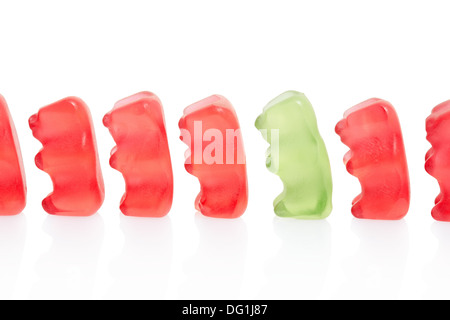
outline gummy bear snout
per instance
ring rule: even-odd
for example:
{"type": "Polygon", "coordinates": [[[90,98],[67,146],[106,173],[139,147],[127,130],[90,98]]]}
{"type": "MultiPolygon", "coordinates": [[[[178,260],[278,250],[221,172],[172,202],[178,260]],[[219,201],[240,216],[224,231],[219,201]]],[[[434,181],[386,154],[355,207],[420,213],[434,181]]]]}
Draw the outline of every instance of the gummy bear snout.
{"type": "Polygon", "coordinates": [[[29,126],[32,130],[37,126],[38,122],[38,116],[39,115],[35,114],[31,116],[28,121],[29,122],[29,126]]]}
{"type": "Polygon", "coordinates": [[[339,121],[336,126],[335,128],[335,132],[339,135],[340,135],[340,137],[343,132],[347,127],[347,121],[348,120],[344,119],[340,121],[339,121]]]}

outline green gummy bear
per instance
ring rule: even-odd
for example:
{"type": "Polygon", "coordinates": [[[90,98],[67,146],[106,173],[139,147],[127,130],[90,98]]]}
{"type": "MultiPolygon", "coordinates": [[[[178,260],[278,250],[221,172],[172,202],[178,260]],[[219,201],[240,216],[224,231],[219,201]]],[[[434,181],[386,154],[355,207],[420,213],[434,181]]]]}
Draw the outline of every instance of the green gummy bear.
{"type": "Polygon", "coordinates": [[[289,91],[280,95],[268,103],[263,112],[256,120],[255,125],[260,131],[265,139],[270,145],[266,155],[266,165],[269,170],[279,176],[284,186],[284,190],[274,201],[274,211],[278,216],[302,219],[323,219],[329,216],[332,210],[332,181],[330,164],[327,150],[318,130],[316,117],[312,105],[303,93],[293,91],[289,91]]]}

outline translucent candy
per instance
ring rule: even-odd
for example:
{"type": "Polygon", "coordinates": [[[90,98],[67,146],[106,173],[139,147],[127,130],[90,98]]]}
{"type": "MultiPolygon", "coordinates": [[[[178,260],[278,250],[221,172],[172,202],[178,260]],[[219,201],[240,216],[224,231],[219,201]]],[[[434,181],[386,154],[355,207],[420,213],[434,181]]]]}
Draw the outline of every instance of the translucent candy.
{"type": "Polygon", "coordinates": [[[14,124],[8,109],[5,99],[0,94],[0,169],[1,173],[0,184],[0,215],[14,215],[22,212],[26,204],[26,197],[27,191],[23,163],[19,143],[14,124]]]}
{"type": "Polygon", "coordinates": [[[450,221],[450,163],[450,149],[448,149],[450,137],[450,100],[440,104],[433,109],[431,115],[427,118],[426,122],[427,140],[431,143],[432,147],[426,155],[426,160],[425,169],[430,175],[436,178],[439,184],[441,191],[435,202],[436,206],[432,209],[432,217],[439,221],[450,221]]]}
{"type": "Polygon", "coordinates": [[[401,129],[398,117],[394,108],[389,102],[374,98],[365,101],[348,110],[344,115],[344,119],[339,122],[336,127],[336,132],[341,138],[342,142],[351,149],[344,157],[344,162],[349,173],[358,178],[363,192],[353,201],[352,214],[358,218],[388,220],[395,220],[403,218],[409,210],[410,198],[410,192],[409,175],[401,129]]]}
{"type": "Polygon", "coordinates": [[[270,144],[266,159],[266,165],[269,170],[279,176],[283,183],[285,189],[274,201],[274,211],[278,216],[302,219],[322,219],[328,217],[332,210],[332,181],[330,165],[327,150],[318,130],[316,117],[311,104],[304,94],[294,91],[288,91],[273,99],[264,109],[263,113],[257,118],[255,125],[261,132],[263,136],[270,144]]]}
{"type": "Polygon", "coordinates": [[[94,214],[102,205],[104,198],[104,184],[100,167],[93,124],[88,107],[82,100],[76,97],[69,97],[42,108],[38,113],[30,117],[29,124],[35,138],[42,142],[43,148],[35,157],[36,166],[49,174],[53,182],[54,190],[42,203],[44,210],[51,214],[73,216],[86,216],[94,214]]]}
{"type": "Polygon", "coordinates": [[[108,128],[117,145],[112,151],[110,161],[110,166],[122,173],[126,184],[126,191],[121,201],[120,208],[124,215],[146,217],[161,217],[166,215],[171,208],[173,195],[173,178],[171,162],[162,105],[157,96],[149,92],[141,92],[117,102],[112,110],[106,114],[103,120],[104,125],[108,128]]]}
{"type": "Polygon", "coordinates": [[[218,95],[213,95],[186,108],[182,117],[178,123],[181,130],[181,138],[189,147],[186,158],[185,167],[188,172],[198,178],[202,189],[195,200],[195,208],[206,216],[220,218],[236,218],[242,215],[246,209],[248,200],[247,179],[244,149],[238,120],[233,107],[227,99],[218,95]]]}

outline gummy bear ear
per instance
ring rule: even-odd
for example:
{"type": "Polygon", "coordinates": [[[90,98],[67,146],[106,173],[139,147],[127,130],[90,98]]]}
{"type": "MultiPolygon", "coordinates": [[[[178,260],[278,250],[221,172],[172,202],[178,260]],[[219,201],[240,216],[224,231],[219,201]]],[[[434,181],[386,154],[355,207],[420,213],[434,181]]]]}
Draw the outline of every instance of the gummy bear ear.
{"type": "Polygon", "coordinates": [[[383,121],[387,120],[389,116],[387,115],[391,112],[393,112],[393,110],[392,106],[386,104],[384,105],[375,106],[371,108],[369,113],[373,121],[374,122],[383,121]]]}
{"type": "Polygon", "coordinates": [[[375,123],[387,121],[389,117],[389,113],[394,112],[393,107],[387,102],[381,104],[377,103],[377,104],[368,105],[364,108],[362,108],[353,113],[349,114],[347,118],[348,126],[357,125],[361,123],[375,123]]]}
{"type": "Polygon", "coordinates": [[[448,100],[446,101],[441,103],[434,108],[433,107],[432,114],[435,114],[443,112],[449,112],[450,110],[450,100],[448,100]]]}

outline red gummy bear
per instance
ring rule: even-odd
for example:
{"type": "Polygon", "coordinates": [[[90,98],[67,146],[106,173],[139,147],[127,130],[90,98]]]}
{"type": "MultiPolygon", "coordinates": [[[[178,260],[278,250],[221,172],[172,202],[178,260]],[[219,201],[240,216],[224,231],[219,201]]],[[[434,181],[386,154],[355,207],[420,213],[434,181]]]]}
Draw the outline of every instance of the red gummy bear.
{"type": "Polygon", "coordinates": [[[115,104],[113,109],[104,116],[103,123],[109,130],[117,145],[111,152],[110,166],[122,173],[126,184],[126,191],[121,201],[120,208],[124,215],[146,217],[161,217],[166,215],[171,208],[173,195],[173,175],[162,105],[157,96],[149,92],[142,92],[119,101],[115,104]]]}
{"type": "Polygon", "coordinates": [[[26,204],[26,195],[27,191],[26,186],[24,168],[18,139],[14,124],[9,111],[8,107],[4,99],[0,94],[0,170],[2,174],[0,181],[0,215],[4,216],[9,215],[14,215],[22,212],[26,204]]]}
{"type": "Polygon", "coordinates": [[[198,178],[202,189],[195,200],[195,208],[206,216],[220,218],[236,218],[241,216],[246,209],[248,198],[247,178],[244,149],[238,120],[233,107],[227,99],[218,95],[213,95],[186,108],[182,117],[178,123],[181,130],[181,138],[189,147],[186,158],[185,167],[188,172],[198,178]]]}
{"type": "Polygon", "coordinates": [[[336,132],[341,138],[342,142],[351,149],[344,157],[344,162],[349,173],[357,177],[361,183],[362,193],[353,202],[352,214],[358,218],[388,220],[397,220],[403,218],[409,210],[410,198],[410,191],[409,176],[403,140],[398,117],[394,108],[389,102],[374,98],[363,102],[348,110],[344,115],[344,119],[339,122],[336,127],[336,132]]]}
{"type": "Polygon", "coordinates": [[[51,214],[71,216],[86,216],[94,214],[102,205],[105,193],[104,184],[98,157],[94,128],[88,107],[82,100],[76,97],[69,97],[42,108],[38,113],[30,117],[29,124],[35,138],[43,144],[43,148],[35,157],[36,166],[49,174],[53,182],[54,190],[42,203],[44,210],[51,214]]]}
{"type": "Polygon", "coordinates": [[[450,179],[450,149],[448,149],[450,133],[450,100],[440,104],[433,109],[431,115],[427,118],[426,122],[427,140],[431,143],[432,147],[426,155],[426,159],[425,168],[427,172],[438,180],[441,191],[435,202],[436,206],[432,209],[432,217],[439,221],[450,221],[450,185],[448,182],[450,179]]]}

